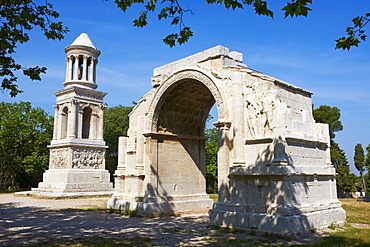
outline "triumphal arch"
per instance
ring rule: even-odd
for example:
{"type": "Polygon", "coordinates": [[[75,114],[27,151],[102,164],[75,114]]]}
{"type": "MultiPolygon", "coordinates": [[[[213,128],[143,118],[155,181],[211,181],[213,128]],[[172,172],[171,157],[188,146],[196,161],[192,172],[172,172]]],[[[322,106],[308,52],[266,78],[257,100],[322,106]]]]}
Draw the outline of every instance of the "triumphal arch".
{"type": "Polygon", "coordinates": [[[202,52],[155,69],[152,79],[152,88],[138,103],[130,115],[130,126],[127,137],[119,137],[119,163],[115,175],[115,192],[108,202],[109,208],[134,210],[142,215],[151,216],[186,213],[209,212],[211,224],[284,235],[296,234],[315,228],[323,228],[333,223],[339,225],[345,222],[345,212],[337,199],[336,192],[335,170],[330,161],[330,139],[327,125],[315,123],[312,114],[312,93],[293,85],[250,69],[242,63],[242,53],[230,52],[227,47],[217,46],[202,52]],[[205,122],[211,108],[215,103],[218,111],[218,121],[214,123],[218,130],[218,201],[214,203],[205,192],[205,143],[204,132],[205,122]]]}

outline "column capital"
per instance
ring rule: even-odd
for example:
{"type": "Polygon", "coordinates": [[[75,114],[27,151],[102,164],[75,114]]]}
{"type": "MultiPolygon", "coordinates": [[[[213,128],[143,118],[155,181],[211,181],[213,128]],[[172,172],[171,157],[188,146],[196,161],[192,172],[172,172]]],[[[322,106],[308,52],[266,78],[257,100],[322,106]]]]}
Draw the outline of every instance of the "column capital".
{"type": "Polygon", "coordinates": [[[76,105],[80,103],[82,101],[75,99],[71,99],[70,103],[74,105],[76,105]]]}
{"type": "Polygon", "coordinates": [[[229,130],[231,126],[231,122],[225,121],[216,121],[218,122],[213,122],[213,124],[216,128],[220,129],[229,130]]]}

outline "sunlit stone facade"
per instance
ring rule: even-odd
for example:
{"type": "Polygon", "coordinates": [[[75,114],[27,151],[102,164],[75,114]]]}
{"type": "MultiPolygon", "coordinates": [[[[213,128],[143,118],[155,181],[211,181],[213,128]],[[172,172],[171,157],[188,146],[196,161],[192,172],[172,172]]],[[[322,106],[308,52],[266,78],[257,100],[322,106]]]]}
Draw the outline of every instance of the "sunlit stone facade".
{"type": "Polygon", "coordinates": [[[67,59],[66,81],[64,83],[65,88],[59,91],[55,92],[56,100],[54,118],[54,129],[53,138],[49,146],[50,152],[50,156],[49,169],[43,174],[43,182],[39,183],[39,187],[32,191],[40,193],[53,193],[106,192],[110,193],[113,189],[109,173],[105,168],[105,161],[104,154],[107,147],[103,138],[103,111],[104,107],[103,100],[106,94],[95,90],[97,88],[96,79],[96,66],[100,52],[92,43],[87,34],[82,33],[71,45],[65,48],[67,59]]]}
{"type": "Polygon", "coordinates": [[[328,125],[315,123],[313,119],[311,93],[303,89],[253,70],[242,63],[243,55],[237,52],[229,52],[228,48],[219,46],[155,69],[152,79],[152,88],[138,103],[130,115],[130,125],[127,137],[121,137],[119,141],[119,163],[115,175],[115,192],[107,204],[110,208],[135,210],[140,214],[149,216],[184,213],[209,212],[211,224],[283,235],[293,235],[316,228],[324,228],[332,224],[342,225],[345,220],[345,212],[337,199],[336,192],[335,170],[330,161],[330,143],[328,125]],[[216,203],[210,200],[205,190],[205,150],[204,125],[210,109],[215,103],[218,110],[218,121],[214,123],[218,130],[218,169],[219,197],[216,203]]]}

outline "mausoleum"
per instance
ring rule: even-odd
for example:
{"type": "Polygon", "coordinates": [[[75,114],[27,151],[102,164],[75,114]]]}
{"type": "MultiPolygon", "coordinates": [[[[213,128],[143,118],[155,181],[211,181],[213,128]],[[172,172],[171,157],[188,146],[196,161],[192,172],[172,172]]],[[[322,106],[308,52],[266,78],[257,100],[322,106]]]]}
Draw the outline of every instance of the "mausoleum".
{"type": "Polygon", "coordinates": [[[110,177],[109,173],[105,168],[105,161],[104,154],[107,147],[103,138],[103,110],[105,106],[103,102],[106,93],[97,91],[96,76],[96,67],[100,53],[94,46],[87,34],[82,33],[71,45],[65,48],[67,65],[66,76],[63,89],[54,93],[56,97],[54,120],[54,129],[53,138],[49,146],[50,152],[49,168],[43,175],[43,182],[39,183],[38,188],[33,189],[33,194],[38,195],[49,195],[54,197],[67,196],[72,194],[77,195],[100,195],[111,194],[113,190],[113,185],[110,181],[110,177]]]}

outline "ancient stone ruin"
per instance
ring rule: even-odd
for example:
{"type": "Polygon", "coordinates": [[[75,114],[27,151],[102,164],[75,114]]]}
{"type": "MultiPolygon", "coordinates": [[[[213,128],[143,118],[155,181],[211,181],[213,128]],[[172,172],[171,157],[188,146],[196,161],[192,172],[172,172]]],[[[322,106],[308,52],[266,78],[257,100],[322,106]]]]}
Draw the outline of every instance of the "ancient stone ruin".
{"type": "Polygon", "coordinates": [[[231,52],[225,47],[217,46],[210,49],[155,69],[152,79],[152,88],[138,103],[130,115],[130,126],[127,137],[119,137],[119,163],[115,175],[115,191],[108,203],[109,208],[135,210],[138,214],[150,216],[202,212],[209,212],[210,220],[212,224],[282,235],[293,235],[316,228],[324,228],[332,224],[341,225],[345,222],[345,212],[337,199],[336,192],[335,170],[330,161],[328,125],[315,123],[312,114],[311,92],[250,69],[242,63],[242,53],[231,52]],[[205,148],[204,127],[209,111],[215,103],[218,110],[218,121],[214,123],[218,130],[218,171],[219,197],[215,204],[205,192],[205,148]]]}
{"type": "Polygon", "coordinates": [[[113,186],[110,180],[109,172],[105,169],[105,159],[104,154],[107,147],[103,138],[103,111],[104,107],[103,100],[106,94],[95,90],[97,88],[96,79],[96,66],[100,52],[92,43],[87,34],[82,33],[71,45],[65,48],[67,65],[66,78],[64,84],[65,88],[54,93],[56,97],[54,120],[54,128],[53,139],[49,147],[50,153],[49,169],[43,175],[43,182],[39,183],[39,187],[32,190],[35,195],[56,197],[71,196],[71,192],[77,195],[99,195],[110,194],[113,190],[113,186]]]}

